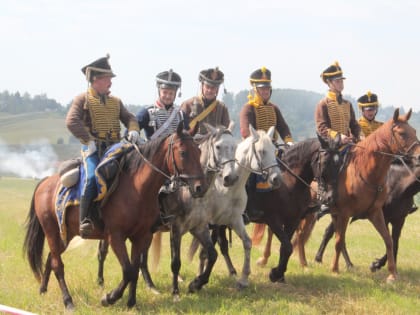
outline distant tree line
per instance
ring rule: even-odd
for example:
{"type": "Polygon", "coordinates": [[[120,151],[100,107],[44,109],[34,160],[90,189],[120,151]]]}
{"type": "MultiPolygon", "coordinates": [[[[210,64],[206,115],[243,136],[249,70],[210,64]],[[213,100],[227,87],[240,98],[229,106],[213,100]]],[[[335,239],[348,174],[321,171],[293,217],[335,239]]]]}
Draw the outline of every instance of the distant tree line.
{"type": "Polygon", "coordinates": [[[53,99],[49,99],[46,94],[36,95],[32,97],[29,93],[25,92],[22,96],[19,92],[11,93],[7,90],[0,93],[0,112],[3,112],[11,114],[18,114],[31,112],[50,111],[60,112],[65,113],[67,110],[59,103],[53,99]]]}
{"type": "MultiPolygon", "coordinates": [[[[323,95],[319,93],[309,91],[293,89],[273,89],[271,101],[279,107],[290,128],[295,141],[301,140],[315,136],[315,130],[314,113],[316,105],[323,95]]],[[[53,99],[50,99],[44,94],[32,96],[25,92],[22,96],[19,92],[12,93],[5,91],[0,94],[0,113],[16,114],[45,111],[53,111],[65,114],[69,108],[69,104],[65,107],[53,99]]],[[[230,93],[222,94],[222,99],[229,109],[230,116],[235,122],[235,135],[239,136],[239,114],[241,109],[248,101],[248,90],[243,90],[236,94],[230,93]]],[[[380,107],[377,119],[381,121],[385,121],[391,118],[395,109],[393,106],[388,107],[380,107]]],[[[416,128],[420,128],[420,113],[413,113],[410,123],[416,128]]],[[[145,105],[140,105],[126,104],[127,108],[135,114],[145,105]]],[[[359,111],[357,107],[357,101],[347,94],[345,98],[352,102],[357,118],[359,115],[359,111]]]]}

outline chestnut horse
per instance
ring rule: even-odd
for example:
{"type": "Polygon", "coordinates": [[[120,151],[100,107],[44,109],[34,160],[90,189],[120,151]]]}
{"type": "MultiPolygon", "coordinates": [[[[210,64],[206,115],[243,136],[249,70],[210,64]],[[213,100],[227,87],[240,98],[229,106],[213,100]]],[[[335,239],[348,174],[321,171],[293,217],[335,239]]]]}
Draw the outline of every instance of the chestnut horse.
{"type": "MultiPolygon", "coordinates": [[[[158,191],[166,179],[170,178],[187,183],[192,194],[198,197],[204,194],[207,186],[200,163],[200,151],[190,135],[182,130],[182,124],[178,125],[177,133],[156,139],[145,144],[127,154],[127,163],[120,174],[118,186],[101,210],[104,228],[96,227],[91,239],[106,239],[110,244],[122,267],[123,278],[118,287],[113,290],[102,298],[102,305],[106,306],[114,303],[121,298],[127,285],[129,285],[128,307],[133,307],[136,303],[136,291],[140,261],[140,253],[147,250],[152,238],[152,228],[159,216],[158,191]],[[128,254],[125,242],[128,238],[131,242],[131,262],[128,254]]],[[[58,281],[66,309],[73,309],[74,305],[64,277],[64,267],[61,257],[67,246],[73,237],[79,234],[79,206],[72,206],[67,209],[65,218],[67,234],[65,242],[61,239],[59,226],[55,209],[55,196],[60,183],[60,177],[56,174],[42,180],[35,189],[30,208],[24,246],[30,266],[37,279],[41,280],[40,293],[46,292],[49,279],[52,269],[58,281]],[[50,250],[43,270],[43,249],[46,237],[50,250]]]]}
{"type": "MultiPolygon", "coordinates": [[[[408,166],[404,160],[393,162],[388,173],[387,178],[386,185],[388,193],[383,209],[384,217],[386,225],[391,224],[392,228],[392,236],[395,262],[397,259],[397,255],[400,235],[407,216],[412,212],[413,200],[414,195],[420,192],[420,169],[418,161],[410,161],[408,166]]],[[[326,229],[322,241],[315,258],[315,261],[322,262],[322,258],[326,247],[334,232],[334,226],[332,222],[326,229]]],[[[308,220],[302,226],[303,238],[301,243],[305,243],[309,235],[313,228],[315,218],[308,220]]],[[[387,260],[387,253],[380,258],[373,261],[370,267],[371,271],[374,272],[384,266],[387,260]]],[[[354,266],[350,259],[347,252],[346,247],[343,247],[343,255],[348,269],[354,266]]],[[[306,264],[306,259],[301,259],[301,264],[306,264]]],[[[357,220],[354,216],[351,222],[357,220]]]]}

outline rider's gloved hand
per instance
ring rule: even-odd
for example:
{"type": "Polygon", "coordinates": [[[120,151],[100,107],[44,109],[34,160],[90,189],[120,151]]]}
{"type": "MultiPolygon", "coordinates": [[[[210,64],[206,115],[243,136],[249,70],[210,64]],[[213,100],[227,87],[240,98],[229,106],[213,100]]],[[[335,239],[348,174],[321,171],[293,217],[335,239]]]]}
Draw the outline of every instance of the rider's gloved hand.
{"type": "Polygon", "coordinates": [[[132,143],[134,144],[137,143],[140,137],[139,132],[135,130],[133,130],[128,132],[128,140],[132,143]]]}
{"type": "Polygon", "coordinates": [[[290,141],[286,143],[288,146],[293,146],[294,144],[295,143],[290,141]]]}
{"type": "Polygon", "coordinates": [[[97,149],[96,145],[94,141],[89,141],[87,150],[86,149],[87,156],[89,156],[93,154],[97,151],[97,149]]]}

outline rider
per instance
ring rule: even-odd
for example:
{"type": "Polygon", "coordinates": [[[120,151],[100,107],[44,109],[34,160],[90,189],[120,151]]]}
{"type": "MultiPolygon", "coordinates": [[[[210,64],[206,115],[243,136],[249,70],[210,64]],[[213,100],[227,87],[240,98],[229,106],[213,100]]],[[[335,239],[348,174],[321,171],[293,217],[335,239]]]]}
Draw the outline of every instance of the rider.
{"type": "Polygon", "coordinates": [[[179,122],[183,121],[184,128],[188,130],[188,121],[186,116],[180,108],[179,106],[174,105],[175,97],[176,99],[178,89],[181,87],[181,76],[171,69],[168,71],[164,71],[156,75],[156,83],[158,91],[158,98],[153,105],[141,109],[136,116],[141,131],[144,130],[145,135],[148,140],[156,138],[162,135],[167,135],[176,131],[179,122]]]}
{"type": "MultiPolygon", "coordinates": [[[[290,130],[278,107],[270,101],[272,93],[271,78],[271,73],[269,69],[262,67],[251,73],[250,77],[250,81],[253,91],[253,96],[250,92],[248,103],[244,105],[240,113],[240,130],[242,138],[250,136],[249,125],[250,124],[257,130],[264,130],[266,133],[271,126],[275,126],[277,139],[277,132],[283,141],[288,145],[292,145],[293,141],[290,130]]],[[[262,215],[262,211],[258,211],[255,206],[256,205],[247,204],[247,213],[250,219],[252,220],[256,219],[262,215]]],[[[256,190],[255,176],[251,175],[247,185],[247,193],[254,193],[256,190]]]]}
{"type": "Polygon", "coordinates": [[[104,153],[109,146],[120,141],[120,121],[125,125],[128,130],[128,139],[132,142],[136,142],[139,137],[139,128],[135,117],[124,106],[119,98],[110,95],[111,80],[115,75],[112,70],[108,61],[109,55],[96,60],[81,69],[88,82],[89,86],[87,91],[75,97],[72,103],[66,118],[66,125],[69,130],[82,144],[81,153],[83,161],[83,165],[86,177],[81,195],[80,204],[80,234],[82,237],[87,236],[93,231],[93,223],[91,218],[90,207],[93,200],[97,194],[97,190],[95,176],[95,169],[104,153]]]}
{"type": "Polygon", "coordinates": [[[361,128],[361,133],[360,135],[361,139],[366,137],[370,135],[374,131],[380,127],[384,123],[375,120],[376,115],[378,111],[378,105],[379,107],[378,99],[377,95],[372,93],[370,91],[358,98],[358,106],[362,114],[358,122],[361,128]]]}
{"type": "MultiPolygon", "coordinates": [[[[316,130],[318,135],[326,139],[330,138],[334,139],[339,133],[342,146],[359,141],[360,127],[355,117],[354,110],[351,103],[342,97],[342,92],[344,88],[344,79],[342,70],[337,61],[323,71],[321,75],[321,79],[328,87],[328,91],[325,97],[320,100],[316,107],[315,114],[316,130]]],[[[329,205],[334,204],[334,200],[327,202],[326,197],[327,193],[326,188],[321,179],[318,184],[322,206],[321,207],[321,213],[325,213],[329,211],[329,205]]],[[[334,193],[330,194],[334,197],[334,193]]]]}
{"type": "MultiPolygon", "coordinates": [[[[200,94],[187,100],[182,103],[181,108],[190,119],[189,127],[193,129],[197,122],[205,122],[215,127],[222,125],[228,128],[230,120],[229,114],[226,105],[217,99],[220,85],[224,82],[224,73],[216,67],[200,71],[199,76],[199,81],[201,85],[201,89],[200,94]]],[[[207,132],[204,124],[199,124],[199,133],[204,134],[207,132]]]]}

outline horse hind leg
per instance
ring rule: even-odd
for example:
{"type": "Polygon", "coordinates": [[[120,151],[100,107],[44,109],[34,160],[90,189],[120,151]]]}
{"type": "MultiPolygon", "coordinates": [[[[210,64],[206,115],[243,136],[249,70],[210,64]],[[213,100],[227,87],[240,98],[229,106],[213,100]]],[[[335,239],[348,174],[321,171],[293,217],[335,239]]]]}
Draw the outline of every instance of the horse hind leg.
{"type": "Polygon", "coordinates": [[[104,263],[108,253],[109,243],[105,240],[100,240],[98,247],[97,260],[98,258],[98,268],[97,281],[98,285],[103,286],[104,284],[104,275],[103,277],[104,271],[104,263]]]}
{"type": "Polygon", "coordinates": [[[189,284],[189,288],[188,292],[193,293],[201,289],[203,285],[207,284],[209,280],[210,275],[218,256],[217,252],[211,239],[209,231],[207,227],[204,228],[196,229],[190,232],[201,242],[203,249],[207,250],[207,263],[203,273],[202,273],[197,277],[189,284]]]}
{"type": "Polygon", "coordinates": [[[285,277],[284,275],[286,271],[289,259],[292,253],[293,249],[292,245],[291,240],[294,230],[290,232],[286,232],[283,228],[275,228],[271,227],[272,231],[276,235],[280,242],[279,260],[278,267],[272,268],[269,275],[270,281],[274,282],[285,283],[285,277]]]}
{"type": "Polygon", "coordinates": [[[267,238],[262,257],[258,258],[256,264],[261,267],[266,266],[269,258],[271,255],[271,249],[273,233],[271,229],[268,226],[267,238]]]}

